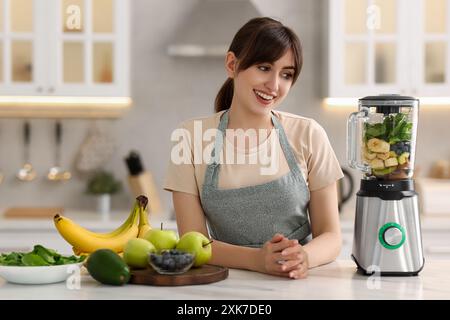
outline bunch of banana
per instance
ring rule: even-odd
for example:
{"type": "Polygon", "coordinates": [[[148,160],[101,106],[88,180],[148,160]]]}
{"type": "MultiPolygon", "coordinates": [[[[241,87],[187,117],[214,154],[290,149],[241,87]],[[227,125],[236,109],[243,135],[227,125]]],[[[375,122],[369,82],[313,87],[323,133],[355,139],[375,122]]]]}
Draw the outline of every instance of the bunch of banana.
{"type": "Polygon", "coordinates": [[[124,247],[129,240],[138,237],[141,230],[145,233],[150,227],[147,216],[146,207],[148,200],[145,196],[138,196],[128,218],[123,224],[116,229],[108,233],[96,233],[88,230],[66,217],[57,214],[54,218],[54,222],[58,231],[65,240],[73,246],[74,253],[78,255],[87,255],[99,249],[110,249],[118,253],[123,252],[124,247]],[[138,223],[140,217],[141,221],[138,223]]]}

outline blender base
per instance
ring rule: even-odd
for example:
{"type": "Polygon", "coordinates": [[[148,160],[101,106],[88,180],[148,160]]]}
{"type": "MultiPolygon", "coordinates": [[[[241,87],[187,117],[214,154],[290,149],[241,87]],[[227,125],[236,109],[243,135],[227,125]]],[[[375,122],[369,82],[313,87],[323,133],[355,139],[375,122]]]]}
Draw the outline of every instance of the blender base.
{"type": "Polygon", "coordinates": [[[351,257],[352,259],[355,263],[357,267],[357,273],[366,276],[376,275],[383,276],[401,276],[405,277],[412,276],[417,276],[421,272],[423,268],[425,263],[425,259],[423,259],[423,262],[421,267],[419,270],[411,272],[382,272],[384,271],[379,272],[373,271],[369,271],[361,267],[356,259],[352,253],[351,257]]]}
{"type": "Polygon", "coordinates": [[[422,244],[418,200],[418,195],[412,190],[405,190],[403,181],[394,182],[362,181],[361,189],[357,195],[352,258],[363,273],[370,275],[375,273],[383,275],[415,275],[423,269],[424,258],[422,244]],[[383,191],[386,186],[393,189],[404,189],[401,191],[383,191]],[[381,191],[375,189],[380,187],[381,191]]]}

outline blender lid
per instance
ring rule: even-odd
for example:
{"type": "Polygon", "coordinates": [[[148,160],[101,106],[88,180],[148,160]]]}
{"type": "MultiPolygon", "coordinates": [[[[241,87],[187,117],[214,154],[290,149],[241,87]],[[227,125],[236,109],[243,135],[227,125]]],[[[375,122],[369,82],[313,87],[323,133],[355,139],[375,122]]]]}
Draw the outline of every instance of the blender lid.
{"type": "Polygon", "coordinates": [[[375,96],[369,96],[359,99],[359,104],[366,106],[376,106],[376,112],[385,114],[385,115],[397,113],[400,111],[400,107],[406,107],[413,108],[418,107],[419,100],[413,97],[407,96],[402,96],[398,94],[383,94],[375,96]]]}
{"type": "Polygon", "coordinates": [[[399,101],[401,105],[405,100],[414,101],[418,101],[418,99],[410,96],[403,96],[399,94],[379,94],[381,95],[371,96],[367,96],[363,98],[359,99],[359,100],[364,102],[369,101],[375,101],[379,102],[394,101],[392,102],[399,101]]]}

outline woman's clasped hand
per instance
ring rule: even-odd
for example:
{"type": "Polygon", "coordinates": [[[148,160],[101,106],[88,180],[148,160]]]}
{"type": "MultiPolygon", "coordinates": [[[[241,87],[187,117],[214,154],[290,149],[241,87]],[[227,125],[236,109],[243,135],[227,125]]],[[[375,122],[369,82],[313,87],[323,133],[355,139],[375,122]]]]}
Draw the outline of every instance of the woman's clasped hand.
{"type": "Polygon", "coordinates": [[[261,272],[274,275],[288,277],[294,279],[302,279],[307,277],[308,267],[308,256],[302,245],[295,239],[291,240],[280,234],[275,234],[272,239],[266,242],[260,250],[260,261],[259,266],[261,272]]]}

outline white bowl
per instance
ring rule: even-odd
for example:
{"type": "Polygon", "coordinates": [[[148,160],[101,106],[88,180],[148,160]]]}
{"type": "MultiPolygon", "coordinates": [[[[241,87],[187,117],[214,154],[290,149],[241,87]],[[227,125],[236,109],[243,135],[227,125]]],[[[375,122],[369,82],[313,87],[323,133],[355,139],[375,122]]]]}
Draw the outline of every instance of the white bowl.
{"type": "Polygon", "coordinates": [[[83,262],[78,263],[50,266],[4,266],[0,265],[0,277],[12,283],[23,284],[47,284],[65,281],[69,276],[76,274],[81,269],[83,262]]]}

